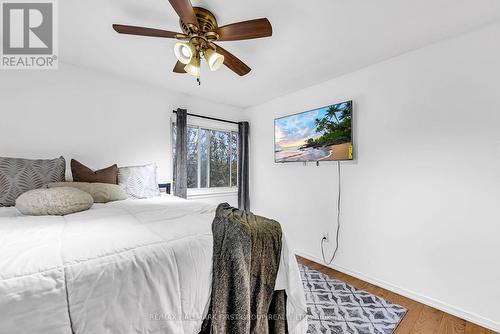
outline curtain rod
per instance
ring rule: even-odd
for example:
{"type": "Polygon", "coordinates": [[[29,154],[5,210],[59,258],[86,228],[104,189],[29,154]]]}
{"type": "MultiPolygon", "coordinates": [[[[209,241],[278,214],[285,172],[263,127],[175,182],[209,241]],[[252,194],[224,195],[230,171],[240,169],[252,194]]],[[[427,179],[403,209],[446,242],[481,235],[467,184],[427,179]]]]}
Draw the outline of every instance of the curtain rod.
{"type": "MultiPolygon", "coordinates": [[[[206,119],[217,121],[234,124],[238,125],[240,123],[236,122],[222,119],[206,116],[200,115],[195,114],[187,113],[188,116],[196,117],[206,119]]],[[[175,113],[177,113],[177,110],[172,111],[175,113]]]]}

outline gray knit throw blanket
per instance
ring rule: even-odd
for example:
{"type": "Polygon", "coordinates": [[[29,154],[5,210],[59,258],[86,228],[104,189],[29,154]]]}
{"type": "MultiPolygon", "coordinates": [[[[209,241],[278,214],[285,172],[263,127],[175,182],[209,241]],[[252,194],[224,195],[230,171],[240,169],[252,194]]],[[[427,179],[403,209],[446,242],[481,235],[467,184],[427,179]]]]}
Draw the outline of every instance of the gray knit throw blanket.
{"type": "Polygon", "coordinates": [[[213,278],[210,310],[203,324],[201,334],[288,334],[286,319],[286,295],[284,290],[274,291],[281,253],[282,243],[282,231],[278,222],[236,209],[225,203],[218,206],[212,225],[214,243],[213,252],[213,278]]]}

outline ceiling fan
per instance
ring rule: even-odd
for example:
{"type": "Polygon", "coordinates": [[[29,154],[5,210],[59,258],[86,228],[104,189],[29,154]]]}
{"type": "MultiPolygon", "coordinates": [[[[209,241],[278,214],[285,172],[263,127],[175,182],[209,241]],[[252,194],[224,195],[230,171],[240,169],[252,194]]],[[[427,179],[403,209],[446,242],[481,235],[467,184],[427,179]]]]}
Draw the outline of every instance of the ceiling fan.
{"type": "Polygon", "coordinates": [[[201,58],[205,59],[211,71],[217,71],[223,64],[240,76],[248,74],[252,69],[235,56],[215,43],[217,41],[233,41],[260,38],[272,36],[272,26],[267,18],[263,18],[235,23],[219,27],[214,14],[208,10],[200,7],[193,7],[190,0],[168,0],[180,18],[180,27],[184,33],[180,33],[157,29],[119,24],[113,24],[113,28],[117,33],[125,34],[175,39],[179,40],[174,47],[174,54],[178,60],[174,67],[173,72],[180,73],[188,73],[196,77],[199,84],[201,58]]]}

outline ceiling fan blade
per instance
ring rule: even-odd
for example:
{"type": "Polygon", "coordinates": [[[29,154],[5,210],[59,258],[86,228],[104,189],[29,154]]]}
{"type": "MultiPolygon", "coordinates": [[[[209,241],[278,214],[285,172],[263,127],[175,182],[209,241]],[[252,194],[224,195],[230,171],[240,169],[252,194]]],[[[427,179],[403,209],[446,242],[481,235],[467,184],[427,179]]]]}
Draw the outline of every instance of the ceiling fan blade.
{"type": "Polygon", "coordinates": [[[230,41],[252,39],[272,36],[272,28],[271,24],[267,18],[261,18],[257,19],[235,23],[223,26],[218,28],[219,41],[230,41]]]}
{"type": "Polygon", "coordinates": [[[169,0],[170,3],[173,8],[183,22],[187,24],[191,23],[197,27],[199,27],[198,25],[198,21],[197,19],[191,3],[190,0],[169,0]]]}
{"type": "Polygon", "coordinates": [[[178,60],[174,67],[173,72],[178,73],[186,73],[186,70],[185,72],[184,67],[187,66],[179,61],[178,60]]]}
{"type": "Polygon", "coordinates": [[[123,34],[137,35],[144,36],[156,37],[169,38],[176,38],[177,35],[183,35],[178,33],[169,31],[150,28],[134,26],[115,24],[113,24],[113,29],[117,32],[123,34]]]}
{"type": "Polygon", "coordinates": [[[224,65],[227,65],[226,66],[237,74],[241,76],[248,74],[251,70],[248,66],[235,56],[229,52],[218,45],[216,45],[216,52],[224,56],[224,65]]]}

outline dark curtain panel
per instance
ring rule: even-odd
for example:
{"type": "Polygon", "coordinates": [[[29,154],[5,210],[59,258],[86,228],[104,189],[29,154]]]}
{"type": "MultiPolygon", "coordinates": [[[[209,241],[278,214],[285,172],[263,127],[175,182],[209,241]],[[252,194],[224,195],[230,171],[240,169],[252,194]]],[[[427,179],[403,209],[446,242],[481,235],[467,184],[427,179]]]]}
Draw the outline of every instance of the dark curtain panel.
{"type": "Polygon", "coordinates": [[[240,210],[250,210],[249,187],[249,151],[248,153],[249,145],[248,141],[249,139],[249,122],[240,122],[238,125],[239,130],[238,139],[239,146],[238,151],[238,204],[240,210]]]}
{"type": "Polygon", "coordinates": [[[176,152],[174,164],[174,195],[183,198],[187,198],[187,111],[184,109],[177,109],[176,130],[176,152]]]}

